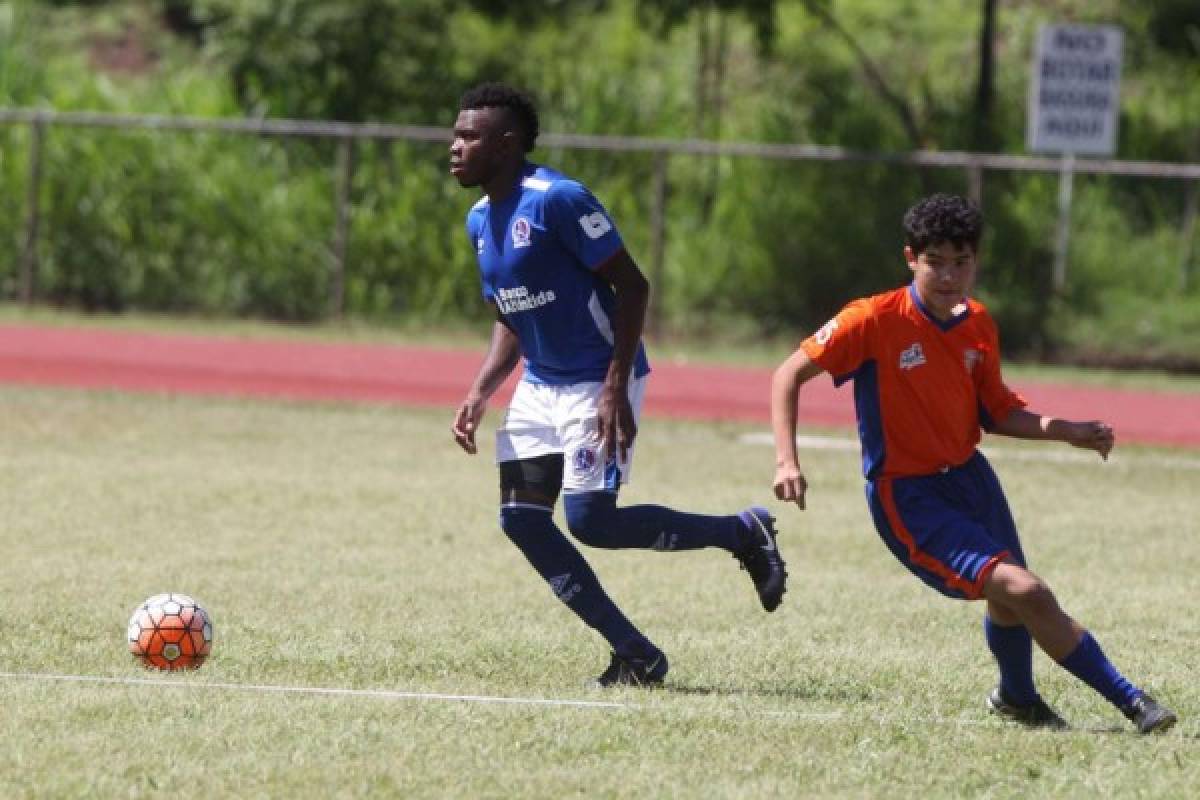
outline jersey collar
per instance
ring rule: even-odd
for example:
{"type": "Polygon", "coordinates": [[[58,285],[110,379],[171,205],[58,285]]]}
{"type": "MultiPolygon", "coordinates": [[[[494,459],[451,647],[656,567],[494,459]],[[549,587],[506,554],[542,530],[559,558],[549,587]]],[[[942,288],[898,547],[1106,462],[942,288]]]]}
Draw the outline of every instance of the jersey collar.
{"type": "Polygon", "coordinates": [[[964,308],[963,312],[948,320],[941,320],[934,316],[922,302],[916,289],[915,281],[908,286],[908,293],[913,303],[923,316],[944,332],[949,330],[966,320],[972,313],[964,297],[964,308]]]}

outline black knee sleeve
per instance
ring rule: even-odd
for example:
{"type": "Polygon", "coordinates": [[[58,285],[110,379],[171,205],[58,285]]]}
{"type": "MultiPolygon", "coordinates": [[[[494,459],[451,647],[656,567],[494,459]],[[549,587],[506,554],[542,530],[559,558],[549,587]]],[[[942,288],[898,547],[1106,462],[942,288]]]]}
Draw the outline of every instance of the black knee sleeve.
{"type": "Polygon", "coordinates": [[[500,462],[499,467],[501,496],[505,503],[514,492],[519,497],[533,495],[544,499],[549,507],[553,507],[561,490],[563,477],[563,456],[559,454],[549,454],[532,458],[500,462]]]}

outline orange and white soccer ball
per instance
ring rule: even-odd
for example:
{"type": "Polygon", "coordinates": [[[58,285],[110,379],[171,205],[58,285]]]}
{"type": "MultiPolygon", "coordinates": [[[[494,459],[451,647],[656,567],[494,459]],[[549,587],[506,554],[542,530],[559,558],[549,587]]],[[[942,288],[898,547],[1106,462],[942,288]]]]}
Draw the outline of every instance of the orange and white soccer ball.
{"type": "Polygon", "coordinates": [[[210,653],[213,640],[213,627],[208,613],[189,596],[177,593],[153,595],[135,609],[128,625],[128,640],[130,652],[146,666],[164,670],[175,670],[200,667],[210,653]]]}

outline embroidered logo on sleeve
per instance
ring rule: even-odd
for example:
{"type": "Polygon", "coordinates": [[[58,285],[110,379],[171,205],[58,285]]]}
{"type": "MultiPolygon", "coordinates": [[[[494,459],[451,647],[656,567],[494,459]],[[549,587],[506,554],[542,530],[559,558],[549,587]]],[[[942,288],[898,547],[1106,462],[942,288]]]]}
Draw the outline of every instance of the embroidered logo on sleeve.
{"type": "Polygon", "coordinates": [[[579,223],[587,236],[593,240],[598,239],[607,233],[612,230],[612,225],[608,219],[603,213],[598,211],[589,215],[584,215],[579,218],[579,223]]]}
{"type": "Polygon", "coordinates": [[[829,342],[833,334],[838,329],[838,323],[836,318],[828,321],[822,328],[818,330],[814,337],[817,344],[823,347],[829,342]]]}

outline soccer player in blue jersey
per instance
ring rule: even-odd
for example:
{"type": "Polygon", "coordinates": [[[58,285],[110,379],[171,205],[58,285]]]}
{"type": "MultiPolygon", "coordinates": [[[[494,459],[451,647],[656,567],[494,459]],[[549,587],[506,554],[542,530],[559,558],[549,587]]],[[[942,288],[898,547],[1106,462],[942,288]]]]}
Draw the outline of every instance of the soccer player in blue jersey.
{"type": "Polygon", "coordinates": [[[1003,384],[997,328],[984,305],[971,298],[983,222],[981,212],[965,198],[938,193],[915,204],[904,217],[905,258],[914,276],[910,285],[850,303],[779,366],[774,375],[771,400],[777,467],[774,488],[777,498],[804,506],[808,484],[799,466],[795,441],[798,391],[805,382],[828,370],[837,384],[853,380],[868,504],[880,537],[902,564],[930,587],[953,598],[985,601],[984,637],[999,667],[1000,681],[986,699],[993,713],[1033,726],[1065,727],[1064,721],[1041,698],[1032,679],[1032,647],[1034,642],[1061,666],[1105,697],[1145,733],[1164,731],[1176,723],[1176,715],[1125,678],[1109,660],[1091,634],[1061,608],[1048,584],[1027,568],[1018,533],[998,479],[977,447],[981,429],[1021,439],[1057,440],[1107,456],[1115,443],[1111,428],[1099,420],[1071,421],[1029,412],[1024,399],[1003,384]]]}
{"type": "Polygon", "coordinates": [[[618,487],[629,478],[640,407],[650,369],[641,341],[649,284],[631,257],[606,210],[583,184],[527,159],[540,129],[536,110],[528,95],[502,84],[483,84],[463,94],[450,148],[450,171],[462,186],[484,191],[467,215],[466,232],[478,258],[484,299],[495,307],[496,318],[487,355],[454,418],[452,433],[459,446],[470,455],[477,451],[475,436],[489,399],[524,356],[524,371],[495,439],[501,493],[500,526],[562,602],[606,640],[612,649],[610,664],[596,681],[601,685],[660,685],[668,667],[667,657],[621,611],[604,590],[592,569],[551,517],[561,491],[569,530],[580,541],[591,546],[676,551],[713,547],[731,552],[748,572],[766,611],[776,610],[785,591],[786,573],[771,515],[759,506],[726,516],[691,514],[654,505],[617,507],[618,487]]]}

